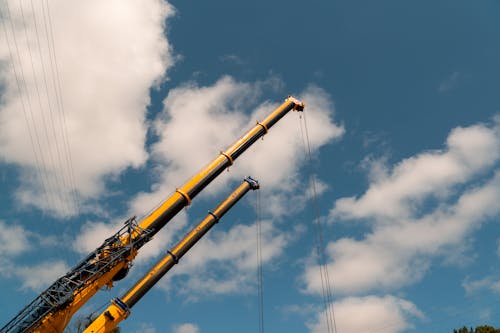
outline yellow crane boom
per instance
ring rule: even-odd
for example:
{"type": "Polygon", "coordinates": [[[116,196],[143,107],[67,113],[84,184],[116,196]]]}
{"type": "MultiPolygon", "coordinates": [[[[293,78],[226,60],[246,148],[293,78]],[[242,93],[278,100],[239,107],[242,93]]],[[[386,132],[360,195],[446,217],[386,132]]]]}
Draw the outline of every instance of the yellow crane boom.
{"type": "Polygon", "coordinates": [[[193,247],[225,214],[231,207],[235,204],[250,190],[255,190],[259,188],[258,182],[249,177],[244,180],[240,186],[212,211],[180,241],[176,244],[174,248],[166,253],[143,277],[120,298],[113,299],[110,305],[97,317],[91,323],[83,333],[110,333],[121,321],[126,319],[130,313],[130,309],[193,247]]]}
{"type": "Polygon", "coordinates": [[[75,313],[104,286],[112,287],[112,283],[123,278],[127,273],[129,268],[139,249],[147,242],[184,207],[190,204],[192,199],[201,191],[259,138],[265,135],[272,126],[291,110],[303,111],[304,103],[290,96],[263,120],[258,123],[226,150],[222,152],[200,172],[179,188],[156,209],[139,223],[133,218],[126,221],[125,226],[114,235],[105,240],[104,243],[67,273],[56,281],[16,315],[13,319],[0,329],[0,333],[21,333],[25,332],[48,333],[61,333],[65,328],[75,313]]]}

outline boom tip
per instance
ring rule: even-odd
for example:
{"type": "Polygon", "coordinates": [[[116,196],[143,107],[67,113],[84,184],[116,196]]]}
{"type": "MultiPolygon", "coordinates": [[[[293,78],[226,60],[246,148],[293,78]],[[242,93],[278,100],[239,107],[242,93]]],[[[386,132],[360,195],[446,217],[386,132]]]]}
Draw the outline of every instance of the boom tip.
{"type": "Polygon", "coordinates": [[[254,190],[261,188],[257,180],[253,179],[252,177],[248,176],[248,177],[243,180],[245,181],[249,184],[251,189],[254,190]]]}
{"type": "Polygon", "coordinates": [[[294,105],[293,110],[298,111],[303,111],[305,106],[305,103],[304,103],[298,99],[290,95],[289,97],[288,95],[287,101],[294,103],[294,105]]]}

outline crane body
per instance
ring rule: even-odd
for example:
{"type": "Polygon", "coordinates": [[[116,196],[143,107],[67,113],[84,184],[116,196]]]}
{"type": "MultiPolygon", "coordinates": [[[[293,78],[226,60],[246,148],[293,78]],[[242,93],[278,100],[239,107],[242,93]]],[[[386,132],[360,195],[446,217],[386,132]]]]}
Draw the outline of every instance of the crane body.
{"type": "Polygon", "coordinates": [[[180,211],[191,203],[192,199],[255,142],[261,137],[265,135],[272,126],[291,110],[303,111],[305,104],[290,96],[263,120],[259,122],[225,151],[221,151],[219,155],[204,168],[179,188],[158,207],[138,223],[134,217],[127,220],[124,226],[115,234],[104,241],[101,245],[67,273],[57,280],[22,310],[0,330],[0,333],[22,333],[26,332],[43,333],[61,333],[70,321],[73,315],[90,299],[101,289],[106,286],[112,288],[113,282],[123,278],[127,273],[140,248],[146,243],[180,211]]]}
{"type": "Polygon", "coordinates": [[[259,188],[259,183],[250,177],[245,179],[241,185],[233,192],[214,210],[209,212],[206,217],[169,251],[132,287],[120,298],[114,299],[108,307],[96,318],[92,322],[83,333],[110,333],[123,320],[127,318],[130,313],[130,309],[191,249],[225,214],[231,207],[235,204],[250,190],[255,190],[259,188]]]}

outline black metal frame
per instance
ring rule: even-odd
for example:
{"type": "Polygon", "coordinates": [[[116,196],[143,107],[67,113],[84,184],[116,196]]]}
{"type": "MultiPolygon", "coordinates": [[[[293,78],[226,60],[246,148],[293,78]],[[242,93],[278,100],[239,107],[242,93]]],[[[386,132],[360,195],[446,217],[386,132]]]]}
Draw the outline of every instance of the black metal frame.
{"type": "Polygon", "coordinates": [[[115,234],[104,241],[104,243],[67,273],[56,281],[16,315],[10,322],[0,329],[0,333],[21,333],[28,332],[36,328],[49,313],[55,310],[59,310],[69,305],[73,299],[78,290],[84,288],[120,263],[123,263],[130,254],[132,250],[137,250],[150,239],[150,230],[140,228],[137,223],[135,216],[126,221],[124,226],[115,234]],[[129,240],[126,242],[121,240],[129,240]]]}

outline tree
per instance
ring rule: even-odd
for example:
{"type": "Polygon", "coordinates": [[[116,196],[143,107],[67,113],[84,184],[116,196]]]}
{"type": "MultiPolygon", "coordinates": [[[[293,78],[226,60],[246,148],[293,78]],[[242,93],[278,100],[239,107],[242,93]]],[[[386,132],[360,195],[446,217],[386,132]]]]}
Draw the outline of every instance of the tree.
{"type": "Polygon", "coordinates": [[[485,325],[481,325],[483,326],[479,326],[474,329],[472,327],[469,329],[465,326],[459,329],[455,329],[454,328],[453,333],[500,333],[500,329],[495,328],[491,326],[485,325]]]}

